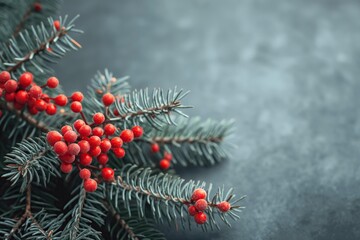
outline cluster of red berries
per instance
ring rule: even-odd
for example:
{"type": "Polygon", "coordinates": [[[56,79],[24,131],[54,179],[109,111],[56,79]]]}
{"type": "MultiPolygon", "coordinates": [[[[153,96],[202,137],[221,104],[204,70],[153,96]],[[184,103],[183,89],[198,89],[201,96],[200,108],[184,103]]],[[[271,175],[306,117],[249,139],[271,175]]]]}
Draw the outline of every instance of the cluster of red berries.
{"type": "MultiPolygon", "coordinates": [[[[191,198],[191,202],[189,205],[188,209],[189,215],[193,216],[196,223],[198,224],[202,224],[206,223],[207,219],[207,215],[203,212],[208,208],[208,203],[206,200],[207,194],[205,190],[200,188],[196,189],[195,189],[193,193],[191,198]]],[[[216,206],[221,212],[225,212],[230,211],[231,207],[230,203],[226,201],[219,202],[221,203],[216,204],[216,206]]]]}
{"type": "MultiPolygon", "coordinates": [[[[169,168],[171,163],[172,158],[172,154],[166,151],[165,150],[163,157],[160,161],[159,163],[159,167],[163,170],[165,170],[169,168]]],[[[160,147],[157,143],[153,143],[151,146],[151,152],[156,153],[160,151],[160,147]]]]}
{"type": "Polygon", "coordinates": [[[114,176],[114,170],[108,167],[105,167],[109,159],[108,155],[111,150],[117,158],[123,158],[125,155],[125,151],[122,147],[124,143],[129,143],[135,138],[141,137],[143,133],[143,129],[139,126],[135,126],[131,129],[126,129],[121,132],[119,136],[114,136],[117,127],[110,123],[106,123],[104,114],[100,113],[95,113],[93,116],[93,124],[89,125],[80,119],[76,120],[73,124],[73,127],[69,125],[66,125],[61,128],[61,134],[57,131],[50,131],[47,135],[47,141],[52,146],[54,151],[58,156],[61,162],[60,168],[62,172],[67,173],[71,172],[74,164],[75,164],[81,169],[79,174],[82,179],[84,179],[84,187],[86,191],[91,192],[95,191],[97,187],[97,184],[95,180],[90,178],[91,176],[91,172],[88,168],[93,169],[91,165],[93,158],[96,158],[101,170],[101,176],[104,181],[112,181],[114,176]]]}
{"type": "Polygon", "coordinates": [[[54,115],[57,111],[56,105],[61,106],[65,106],[67,103],[67,97],[62,94],[59,95],[54,98],[50,98],[47,94],[43,93],[42,88],[48,87],[49,88],[55,88],[59,85],[59,80],[55,77],[48,78],[47,82],[43,86],[39,86],[35,84],[33,75],[29,72],[26,72],[19,76],[18,82],[12,79],[10,73],[6,71],[2,71],[0,74],[0,97],[4,96],[5,101],[12,102],[15,109],[21,110],[27,107],[29,113],[33,115],[45,111],[49,115],[54,115]]]}

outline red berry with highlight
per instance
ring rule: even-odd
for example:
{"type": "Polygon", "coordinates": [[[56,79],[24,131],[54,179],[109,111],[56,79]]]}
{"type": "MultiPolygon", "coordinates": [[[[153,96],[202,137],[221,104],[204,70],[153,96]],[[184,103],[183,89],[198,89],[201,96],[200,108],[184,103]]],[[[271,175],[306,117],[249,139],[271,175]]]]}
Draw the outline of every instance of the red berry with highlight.
{"type": "Polygon", "coordinates": [[[35,85],[31,87],[29,91],[30,98],[31,97],[32,97],[36,99],[40,98],[41,94],[42,96],[42,91],[41,87],[40,87],[36,85],[35,85]]]}
{"type": "Polygon", "coordinates": [[[104,128],[105,135],[109,136],[114,134],[116,130],[116,127],[112,124],[106,124],[104,128]]]}
{"type": "Polygon", "coordinates": [[[47,104],[44,100],[40,99],[39,99],[35,102],[35,106],[34,104],[35,108],[39,111],[43,111],[46,110],[47,106],[47,104]]]}
{"type": "Polygon", "coordinates": [[[105,167],[107,168],[103,168],[101,172],[102,176],[102,178],[106,181],[110,181],[114,179],[114,170],[111,168],[105,167]]]}
{"type": "Polygon", "coordinates": [[[153,143],[151,146],[151,151],[154,153],[156,153],[160,151],[160,148],[158,144],[157,143],[153,143]]]}
{"type": "Polygon", "coordinates": [[[67,104],[68,100],[68,98],[63,94],[59,94],[59,95],[55,97],[54,101],[56,105],[63,106],[65,106],[67,104]]]}
{"type": "Polygon", "coordinates": [[[105,139],[101,141],[100,146],[102,152],[104,153],[108,152],[111,148],[112,147],[111,143],[109,139],[105,139]]]}
{"type": "Polygon", "coordinates": [[[91,173],[89,169],[83,168],[85,169],[81,169],[79,173],[80,178],[85,180],[90,178],[91,177],[91,173]]]}
{"type": "Polygon", "coordinates": [[[197,208],[196,210],[195,206],[192,205],[188,207],[188,211],[190,216],[194,216],[197,212],[197,208]]]}
{"type": "Polygon", "coordinates": [[[93,116],[93,120],[95,124],[101,124],[105,121],[105,117],[104,114],[100,113],[95,113],[93,116]]]}
{"type": "Polygon", "coordinates": [[[49,115],[55,115],[57,111],[57,109],[56,105],[52,104],[53,103],[48,103],[46,109],[46,113],[49,115]]]}
{"type": "Polygon", "coordinates": [[[72,131],[73,130],[71,126],[67,125],[66,125],[61,128],[61,132],[63,135],[68,131],[72,131]]]}
{"type": "Polygon", "coordinates": [[[3,71],[1,72],[0,73],[0,84],[4,84],[9,80],[11,79],[11,76],[9,72],[7,71],[3,71]]]}
{"type": "Polygon", "coordinates": [[[192,201],[196,201],[200,199],[205,199],[207,195],[206,191],[204,189],[198,188],[199,189],[195,189],[192,195],[191,199],[192,201]]]}
{"type": "Polygon", "coordinates": [[[71,172],[73,167],[72,168],[72,164],[65,163],[61,163],[60,168],[63,173],[69,173],[71,172]]]}
{"type": "Polygon", "coordinates": [[[71,143],[68,147],[68,153],[72,155],[78,155],[80,153],[80,149],[79,145],[75,143],[71,143]]]}
{"type": "Polygon", "coordinates": [[[65,132],[64,136],[64,140],[69,143],[72,143],[76,141],[78,137],[77,133],[76,132],[72,130],[69,130],[65,132]]]}
{"type": "Polygon", "coordinates": [[[79,148],[80,146],[80,151],[81,153],[85,153],[89,152],[90,148],[90,143],[89,145],[88,141],[84,140],[82,140],[78,142],[79,148]]]}
{"type": "Polygon", "coordinates": [[[57,157],[62,161],[62,162],[67,163],[69,164],[74,162],[75,160],[75,155],[72,155],[68,153],[65,154],[57,157]]]}
{"type": "Polygon", "coordinates": [[[18,83],[14,80],[11,79],[9,80],[4,84],[4,88],[7,93],[11,93],[16,91],[18,87],[18,83]]]}
{"type": "Polygon", "coordinates": [[[124,157],[126,153],[124,149],[122,148],[113,148],[113,151],[116,157],[118,158],[122,158],[124,157]]]}
{"type": "Polygon", "coordinates": [[[102,99],[103,103],[105,106],[109,106],[115,101],[115,97],[110,93],[107,93],[103,95],[102,99]]]}
{"type": "Polygon", "coordinates": [[[220,202],[218,205],[217,203],[217,208],[222,212],[226,212],[230,210],[231,206],[229,202],[225,201],[220,202]]]}
{"type": "Polygon", "coordinates": [[[93,135],[100,137],[103,136],[104,132],[104,130],[100,127],[95,127],[94,129],[93,127],[92,133],[93,131],[93,135]]]}
{"type": "Polygon", "coordinates": [[[195,214],[194,219],[197,224],[202,224],[206,223],[207,219],[207,215],[206,214],[202,212],[199,212],[195,214]]]}
{"type": "Polygon", "coordinates": [[[66,143],[61,141],[59,141],[55,143],[53,147],[53,148],[55,152],[56,153],[61,156],[62,155],[66,154],[68,151],[68,147],[66,143]]]}
{"type": "Polygon", "coordinates": [[[168,160],[164,159],[162,159],[159,164],[160,168],[164,170],[168,169],[170,166],[170,162],[168,160]]]}
{"type": "Polygon", "coordinates": [[[60,29],[60,21],[59,20],[55,20],[53,23],[54,26],[57,31],[61,30],[60,29]]]}
{"type": "Polygon", "coordinates": [[[21,74],[19,78],[19,83],[20,87],[25,88],[29,86],[33,81],[33,75],[29,72],[24,72],[26,73],[21,74]]]}
{"type": "Polygon", "coordinates": [[[55,77],[51,77],[49,78],[48,78],[47,82],[47,86],[50,88],[56,88],[59,84],[59,80],[55,77]]]}
{"type": "Polygon", "coordinates": [[[15,98],[16,102],[20,103],[21,104],[25,104],[28,100],[29,96],[27,92],[23,90],[20,90],[16,92],[15,98]]]}
{"type": "Polygon", "coordinates": [[[101,139],[97,136],[91,136],[88,140],[89,143],[91,147],[95,147],[100,145],[101,141],[101,139]]]}
{"type": "Polygon", "coordinates": [[[135,138],[138,138],[142,136],[143,134],[143,128],[140,126],[134,126],[132,129],[132,131],[134,135],[135,138]]]}
{"type": "Polygon", "coordinates": [[[80,154],[79,160],[80,164],[86,166],[91,164],[92,160],[92,156],[90,154],[86,153],[81,153],[83,154],[80,154]]]}
{"type": "Polygon", "coordinates": [[[71,96],[72,101],[76,101],[80,102],[82,101],[84,97],[82,93],[78,91],[76,92],[74,92],[71,96]]]}
{"type": "Polygon", "coordinates": [[[108,162],[109,158],[107,154],[103,153],[101,154],[97,157],[97,159],[98,163],[102,165],[104,165],[108,162]]]}
{"type": "Polygon", "coordinates": [[[76,130],[79,131],[80,128],[85,125],[85,122],[83,120],[79,119],[75,121],[73,125],[76,130]]]}
{"type": "Polygon", "coordinates": [[[119,137],[115,137],[111,139],[111,144],[113,148],[118,148],[122,147],[123,143],[122,139],[119,137]]]}
{"type": "Polygon", "coordinates": [[[58,132],[56,131],[49,131],[47,134],[46,138],[48,142],[52,147],[56,142],[61,141],[63,136],[58,132]]]}
{"type": "Polygon", "coordinates": [[[100,155],[101,153],[101,148],[98,146],[95,147],[90,149],[89,154],[94,157],[96,157],[100,155]]]}
{"type": "Polygon", "coordinates": [[[11,93],[5,93],[4,97],[7,102],[13,102],[15,99],[15,95],[17,95],[13,92],[11,93]]]}
{"type": "Polygon", "coordinates": [[[84,125],[80,128],[78,132],[79,132],[79,134],[83,137],[87,137],[91,135],[92,131],[91,127],[90,126],[85,124],[86,125],[84,125]]]}
{"type": "Polygon", "coordinates": [[[83,185],[86,192],[92,192],[96,191],[97,187],[97,182],[94,180],[90,178],[85,180],[84,181],[84,185],[83,185]]]}
{"type": "Polygon", "coordinates": [[[134,135],[132,131],[128,129],[126,129],[122,131],[120,135],[120,138],[124,141],[122,142],[127,143],[133,141],[134,137],[134,135]]]}
{"type": "Polygon", "coordinates": [[[207,201],[204,199],[200,199],[196,201],[194,205],[198,211],[203,211],[207,209],[208,205],[207,201]]]}
{"type": "Polygon", "coordinates": [[[78,113],[82,111],[82,104],[80,102],[76,101],[75,101],[71,103],[70,108],[74,113],[78,113]]]}

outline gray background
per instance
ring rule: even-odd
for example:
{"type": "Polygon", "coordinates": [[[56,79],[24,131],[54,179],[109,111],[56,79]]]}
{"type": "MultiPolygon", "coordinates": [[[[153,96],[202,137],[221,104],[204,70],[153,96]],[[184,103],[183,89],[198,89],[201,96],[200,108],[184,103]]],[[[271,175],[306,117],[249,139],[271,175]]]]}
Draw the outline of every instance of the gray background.
{"type": "Polygon", "coordinates": [[[205,169],[198,168],[181,171],[184,178],[204,179],[219,185],[234,186],[239,195],[247,194],[247,198],[243,203],[246,207],[240,221],[234,223],[232,230],[224,227],[222,232],[203,233],[199,231],[175,233],[174,229],[164,228],[169,239],[360,239],[360,108],[359,104],[360,96],[360,2],[356,0],[300,0],[296,1],[284,0],[144,0],[90,1],[65,1],[62,13],[74,16],[77,12],[82,16],[76,24],[86,32],[77,38],[84,48],[80,51],[69,55],[57,66],[57,73],[68,91],[85,88],[86,83],[97,70],[107,67],[118,76],[130,75],[133,88],[154,87],[170,88],[175,85],[193,91],[185,102],[196,106],[187,114],[218,119],[235,117],[237,129],[230,141],[237,146],[229,160],[213,168],[205,169]]]}

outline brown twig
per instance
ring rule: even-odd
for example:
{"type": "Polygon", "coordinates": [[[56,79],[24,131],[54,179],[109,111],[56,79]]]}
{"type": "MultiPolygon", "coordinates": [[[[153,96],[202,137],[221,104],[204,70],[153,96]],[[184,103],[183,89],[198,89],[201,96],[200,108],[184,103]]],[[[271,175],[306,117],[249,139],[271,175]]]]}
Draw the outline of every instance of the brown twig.
{"type": "Polygon", "coordinates": [[[15,37],[19,34],[24,25],[26,21],[30,16],[34,7],[34,4],[38,1],[33,1],[33,2],[26,11],[22,17],[20,21],[16,27],[14,31],[12,36],[15,37]]]}

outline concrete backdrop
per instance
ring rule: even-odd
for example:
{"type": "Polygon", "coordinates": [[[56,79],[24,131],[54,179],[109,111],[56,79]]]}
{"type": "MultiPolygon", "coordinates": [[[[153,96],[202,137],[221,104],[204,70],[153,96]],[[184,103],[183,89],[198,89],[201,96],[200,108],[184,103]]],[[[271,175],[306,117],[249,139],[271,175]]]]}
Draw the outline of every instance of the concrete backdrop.
{"type": "Polygon", "coordinates": [[[84,48],[80,51],[69,55],[57,66],[57,73],[68,92],[78,89],[83,91],[87,82],[97,70],[108,68],[118,76],[131,75],[130,83],[134,88],[153,87],[169,88],[175,85],[192,91],[185,102],[196,107],[186,113],[192,116],[199,115],[204,118],[235,118],[237,127],[230,141],[237,146],[229,160],[213,168],[195,168],[180,172],[184,178],[204,179],[219,185],[234,186],[239,195],[247,194],[241,220],[233,224],[232,230],[224,227],[222,232],[178,232],[162,227],[170,239],[360,239],[360,80],[360,2],[356,0],[278,0],[274,1],[258,0],[153,0],[72,1],[66,0],[61,14],[82,15],[76,24],[86,33],[77,38],[84,48]]]}

